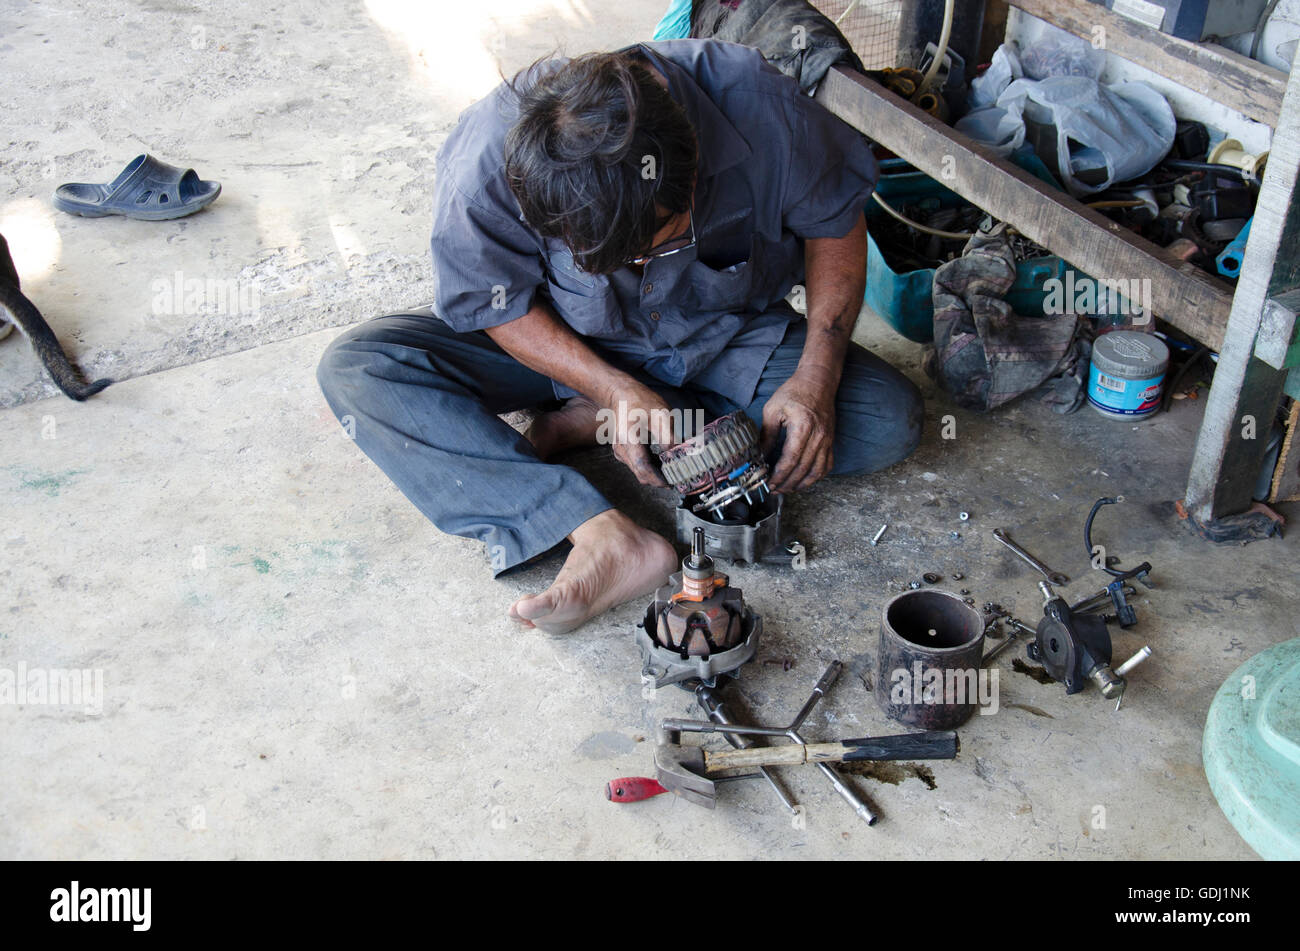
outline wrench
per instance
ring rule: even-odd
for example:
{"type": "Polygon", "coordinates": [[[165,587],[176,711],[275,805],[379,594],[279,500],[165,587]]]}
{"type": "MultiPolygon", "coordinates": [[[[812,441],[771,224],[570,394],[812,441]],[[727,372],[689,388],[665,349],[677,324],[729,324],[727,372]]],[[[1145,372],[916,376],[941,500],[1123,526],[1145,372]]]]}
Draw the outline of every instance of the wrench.
{"type": "Polygon", "coordinates": [[[1037,558],[1013,540],[1005,529],[999,528],[993,531],[993,536],[1025,562],[1039,572],[1054,586],[1067,586],[1070,579],[1062,573],[1053,571],[1037,558]]]}

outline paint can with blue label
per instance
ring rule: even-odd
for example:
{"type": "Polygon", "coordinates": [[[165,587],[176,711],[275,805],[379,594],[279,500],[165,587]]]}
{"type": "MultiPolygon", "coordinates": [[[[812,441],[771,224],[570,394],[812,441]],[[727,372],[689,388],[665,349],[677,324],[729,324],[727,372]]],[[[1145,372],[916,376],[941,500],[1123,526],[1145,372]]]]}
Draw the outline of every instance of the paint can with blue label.
{"type": "Polygon", "coordinates": [[[1130,420],[1145,418],[1155,413],[1160,406],[1164,380],[1169,364],[1169,349],[1163,340],[1153,334],[1131,331],[1115,331],[1098,337],[1093,346],[1087,396],[1089,404],[1105,417],[1130,420]]]}

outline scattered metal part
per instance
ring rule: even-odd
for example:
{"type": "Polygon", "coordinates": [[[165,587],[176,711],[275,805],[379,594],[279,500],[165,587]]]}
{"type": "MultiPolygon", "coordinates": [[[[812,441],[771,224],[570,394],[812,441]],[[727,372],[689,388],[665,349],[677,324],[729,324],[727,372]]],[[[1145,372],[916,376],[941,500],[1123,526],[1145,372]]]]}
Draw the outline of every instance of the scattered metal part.
{"type": "Polygon", "coordinates": [[[681,496],[675,515],[678,543],[691,544],[695,530],[702,527],[706,532],[706,552],[712,556],[755,564],[780,548],[782,496],[770,493],[767,464],[758,445],[758,429],[745,413],[741,412],[720,417],[680,444],[664,449],[652,446],[657,455],[664,478],[681,496]]]}
{"type": "Polygon", "coordinates": [[[1013,628],[1021,634],[1031,637],[1036,636],[1036,629],[1013,617],[1008,616],[1005,620],[1007,624],[1013,628]]]}
{"type": "Polygon", "coordinates": [[[1022,560],[1044,576],[1053,585],[1063,587],[1069,583],[1069,578],[1062,573],[1054,571],[1011,538],[1004,528],[998,528],[993,531],[993,536],[1022,560]]]}
{"type": "Polygon", "coordinates": [[[1006,633],[1006,637],[991,650],[984,654],[981,665],[987,664],[1010,646],[1017,641],[1018,636],[1021,632],[1012,626],[1010,630],[1006,633]]]}
{"type": "MultiPolygon", "coordinates": [[[[826,777],[836,791],[854,811],[857,816],[869,826],[873,825],[878,821],[878,817],[854,791],[843,781],[839,775],[829,764],[819,761],[816,765],[821,773],[826,777]]],[[[793,729],[785,734],[799,745],[806,745],[805,741],[797,731],[793,729]]]]}
{"type": "Polygon", "coordinates": [[[1123,677],[1141,663],[1150,657],[1152,653],[1150,646],[1145,646],[1117,668],[1115,670],[1116,675],[1123,677]]]}
{"type": "Polygon", "coordinates": [[[683,496],[674,513],[678,544],[691,545],[696,528],[705,530],[706,553],[715,558],[724,558],[731,562],[790,564],[789,558],[795,554],[780,542],[783,495],[770,495],[751,505],[739,501],[725,509],[726,521],[717,521],[711,514],[694,512],[690,497],[683,496]]]}
{"type": "Polygon", "coordinates": [[[887,716],[914,728],[933,730],[955,729],[973,715],[979,703],[973,692],[957,687],[952,672],[978,669],[986,626],[984,617],[972,606],[946,590],[933,588],[900,593],[882,605],[876,682],[883,686],[874,692],[876,702],[887,716]],[[911,690],[899,691],[886,687],[900,671],[912,673],[917,680],[911,690]],[[924,673],[924,686],[919,684],[924,673]]]}
{"type": "Polygon", "coordinates": [[[759,446],[759,429],[742,410],[714,419],[697,434],[677,445],[660,450],[654,446],[664,479],[685,499],[695,499],[690,511],[703,512],[720,519],[736,513],[725,511],[735,503],[747,508],[763,503],[770,494],[767,463],[759,446]]]}
{"type": "Polygon", "coordinates": [[[1039,587],[1044,596],[1043,618],[1038,624],[1034,641],[1026,647],[1029,658],[1040,663],[1051,677],[1065,684],[1067,695],[1083,691],[1086,680],[1091,680],[1107,699],[1119,697],[1124,690],[1125,682],[1110,666],[1112,647],[1111,638],[1104,619],[1094,614],[1074,614],[1048,581],[1039,581],[1039,587]]]}
{"type": "Polygon", "coordinates": [[[871,546],[876,546],[888,527],[888,523],[884,523],[879,529],[871,541],[871,546]]]}
{"type": "Polygon", "coordinates": [[[1015,231],[1008,231],[1008,238],[1009,247],[1016,262],[1051,256],[1051,252],[1015,231]]]}
{"type": "MultiPolygon", "coordinates": [[[[1113,603],[1109,586],[1074,603],[1069,607],[1073,613],[1088,613],[1106,604],[1113,603]]],[[[1126,597],[1136,594],[1136,589],[1131,586],[1126,585],[1123,590],[1126,597]]]]}
{"type": "MultiPolygon", "coordinates": [[[[1112,560],[1108,556],[1101,570],[1112,576],[1113,580],[1107,587],[1107,591],[1111,598],[1115,609],[1115,616],[1122,628],[1129,628],[1138,622],[1136,612],[1127,599],[1125,582],[1135,579],[1142,582],[1148,588],[1154,587],[1148,579],[1148,575],[1152,567],[1150,563],[1145,561],[1133,569],[1123,570],[1112,566],[1112,560]]],[[[1091,531],[1094,519],[1102,506],[1124,502],[1124,496],[1116,497],[1102,497],[1095,502],[1085,522],[1083,536],[1089,559],[1094,557],[1095,549],[1092,542],[1091,531]]],[[[1120,560],[1116,559],[1113,565],[1118,565],[1120,560]]]]}
{"type": "Polygon", "coordinates": [[[805,551],[804,547],[801,542],[796,539],[791,539],[786,543],[785,548],[786,553],[792,556],[796,556],[805,551]]]}
{"type": "MultiPolygon", "coordinates": [[[[1139,664],[1146,660],[1152,653],[1149,646],[1144,646],[1134,655],[1126,661],[1115,671],[1116,675],[1122,678],[1139,664]]],[[[1125,690],[1120,690],[1119,694],[1116,700],[1115,713],[1120,710],[1125,690]]],[[[1128,683],[1125,679],[1124,684],[1128,683]]]]}
{"type": "Polygon", "coordinates": [[[942,580],[941,576],[933,572],[925,572],[922,577],[925,582],[932,585],[938,583],[942,580]]]}
{"type": "Polygon", "coordinates": [[[735,670],[755,655],[762,628],[761,617],[745,604],[742,589],[730,587],[728,576],[716,570],[713,559],[705,553],[705,531],[696,527],[691,553],[682,561],[682,571],[671,576],[668,584],[658,589],[636,634],[636,641],[643,658],[643,677],[654,680],[656,688],[694,678],[713,684],[718,676],[735,670]]]}
{"type": "Polygon", "coordinates": [[[996,624],[999,620],[1009,617],[1010,613],[1003,608],[1000,604],[993,602],[986,602],[983,607],[984,614],[984,618],[986,629],[996,624]]]}

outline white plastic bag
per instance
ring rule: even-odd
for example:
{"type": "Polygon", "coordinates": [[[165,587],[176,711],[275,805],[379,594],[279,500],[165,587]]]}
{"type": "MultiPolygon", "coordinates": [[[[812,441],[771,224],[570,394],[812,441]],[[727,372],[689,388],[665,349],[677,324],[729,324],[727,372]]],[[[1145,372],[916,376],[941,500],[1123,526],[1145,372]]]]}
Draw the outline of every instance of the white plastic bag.
{"type": "Polygon", "coordinates": [[[1025,123],[1019,114],[1012,114],[994,104],[973,110],[955,123],[954,129],[976,140],[992,147],[993,151],[1000,156],[1004,157],[1021,146],[1025,138],[1025,123]]]}
{"type": "Polygon", "coordinates": [[[1103,49],[1094,48],[1090,42],[1045,21],[1029,18],[1022,29],[1018,44],[1019,62],[1025,77],[1036,80],[1060,76],[1082,76],[1099,80],[1106,63],[1106,55],[1103,49]]]}
{"type": "Polygon", "coordinates": [[[968,99],[969,109],[974,110],[992,105],[1013,80],[1021,78],[1024,74],[1018,57],[1013,47],[1003,44],[995,51],[988,69],[981,75],[971,81],[971,89],[968,99]]]}
{"type": "Polygon", "coordinates": [[[1106,86],[1084,76],[1059,76],[1037,81],[1025,79],[1012,82],[997,99],[996,108],[1006,112],[996,128],[1004,133],[1012,121],[1020,123],[1023,142],[1025,117],[1056,126],[1057,174],[1072,194],[1083,195],[1101,192],[1115,183],[1128,180],[1146,173],[1167,154],[1172,145],[1176,122],[1171,108],[1162,95],[1144,83],[1135,81],[1106,86]],[[1091,171],[1102,173],[1102,179],[1091,183],[1080,180],[1079,176],[1091,171]]]}

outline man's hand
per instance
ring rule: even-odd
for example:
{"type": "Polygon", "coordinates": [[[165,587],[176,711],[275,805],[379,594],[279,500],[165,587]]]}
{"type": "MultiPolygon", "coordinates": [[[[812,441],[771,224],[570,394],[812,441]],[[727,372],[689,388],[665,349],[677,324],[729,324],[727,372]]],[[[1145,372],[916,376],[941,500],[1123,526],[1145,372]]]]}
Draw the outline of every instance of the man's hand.
{"type": "Polygon", "coordinates": [[[600,440],[612,442],[614,455],[631,470],[641,484],[659,486],[666,485],[650,450],[650,444],[663,449],[677,443],[671,407],[652,389],[629,378],[605,394],[600,401],[602,405],[601,425],[597,435],[600,440]]]}
{"type": "Polygon", "coordinates": [[[809,488],[832,470],[836,397],[852,330],[862,303],[866,269],[867,244],[864,215],[860,215],[848,233],[838,238],[809,238],[805,243],[805,264],[807,288],[807,333],[797,369],[771,396],[764,407],[762,437],[764,451],[770,453],[784,428],[785,444],[770,481],[771,489],[782,494],[809,488]]]}
{"type": "Polygon", "coordinates": [[[765,453],[770,453],[784,428],[785,440],[782,452],[769,483],[774,491],[782,494],[808,488],[828,474],[833,464],[833,445],[835,422],[835,402],[840,374],[827,370],[802,366],[768,399],[763,411],[762,446],[765,453]]]}

